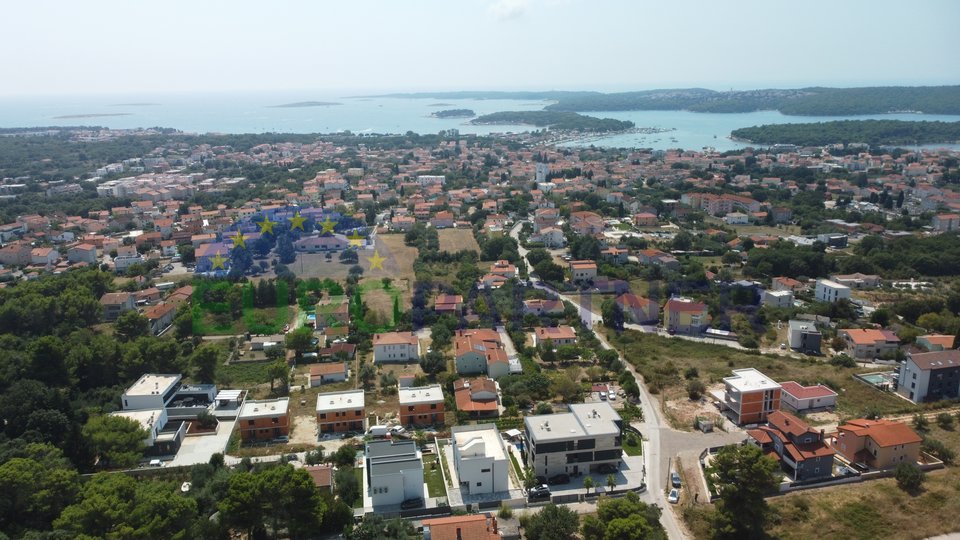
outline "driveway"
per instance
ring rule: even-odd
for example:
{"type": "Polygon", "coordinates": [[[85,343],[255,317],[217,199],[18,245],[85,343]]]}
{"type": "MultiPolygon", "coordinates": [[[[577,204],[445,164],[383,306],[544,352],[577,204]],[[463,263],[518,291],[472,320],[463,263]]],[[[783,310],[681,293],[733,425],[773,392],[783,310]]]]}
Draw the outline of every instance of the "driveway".
{"type": "Polygon", "coordinates": [[[208,463],[212,454],[225,452],[235,425],[235,421],[221,421],[216,434],[185,437],[180,449],[174,459],[166,465],[171,467],[190,466],[197,464],[208,463]]]}

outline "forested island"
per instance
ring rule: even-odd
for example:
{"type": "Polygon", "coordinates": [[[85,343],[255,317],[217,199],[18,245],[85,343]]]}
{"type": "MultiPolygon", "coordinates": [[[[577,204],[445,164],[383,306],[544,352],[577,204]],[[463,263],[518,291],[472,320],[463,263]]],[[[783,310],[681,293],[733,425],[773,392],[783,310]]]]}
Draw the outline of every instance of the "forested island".
{"type": "Polygon", "coordinates": [[[758,144],[792,144],[806,146],[820,146],[832,144],[865,143],[872,145],[909,145],[947,143],[954,143],[960,140],[960,122],[944,122],[881,120],[846,120],[817,123],[761,125],[734,130],[730,135],[735,139],[758,144]]]}
{"type": "Polygon", "coordinates": [[[468,118],[476,116],[476,113],[470,109],[449,109],[434,112],[430,115],[437,118],[468,118]]]}
{"type": "Polygon", "coordinates": [[[929,86],[925,87],[884,87],[838,88],[813,87],[797,89],[764,89],[741,91],[716,91],[702,88],[668,89],[614,93],[550,91],[536,92],[488,92],[476,91],[391,94],[376,97],[451,99],[487,99],[550,100],[556,102],[546,106],[546,110],[567,111],[686,110],[696,112],[721,113],[738,113],[762,110],[776,110],[786,115],[829,116],[915,112],[930,114],[960,114],[960,86],[929,86]]]}
{"type": "Polygon", "coordinates": [[[606,118],[599,118],[583,115],[573,112],[549,111],[505,111],[480,116],[471,121],[472,124],[517,124],[530,125],[538,127],[547,127],[551,129],[585,132],[602,132],[621,131],[635,127],[633,122],[606,118]]]}

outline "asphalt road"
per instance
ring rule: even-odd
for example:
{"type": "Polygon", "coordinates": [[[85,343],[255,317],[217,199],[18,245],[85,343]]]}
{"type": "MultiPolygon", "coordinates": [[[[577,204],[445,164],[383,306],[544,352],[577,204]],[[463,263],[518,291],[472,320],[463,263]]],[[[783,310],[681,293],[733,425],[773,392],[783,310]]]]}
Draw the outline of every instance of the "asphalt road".
{"type": "MultiPolygon", "coordinates": [[[[678,455],[698,454],[705,448],[739,442],[743,439],[743,434],[719,432],[707,434],[678,431],[669,426],[663,419],[658,400],[649,394],[641,376],[635,370],[631,363],[620,357],[626,368],[637,380],[640,391],[640,406],[645,420],[631,424],[643,433],[645,442],[644,449],[647,491],[640,497],[647,502],[656,504],[664,510],[661,521],[670,539],[686,539],[690,536],[680,522],[676,513],[671,510],[672,505],[665,500],[668,492],[671,459],[678,455]]],[[[558,295],[560,299],[569,302],[579,310],[586,325],[592,329],[594,324],[603,322],[601,316],[581,307],[576,297],[565,295],[540,282],[535,282],[535,287],[558,295]]],[[[523,223],[519,222],[510,230],[510,236],[518,241],[518,249],[528,268],[532,268],[526,258],[528,250],[519,245],[518,235],[523,223]]],[[[595,333],[603,348],[613,349],[600,333],[595,333]]],[[[639,330],[650,331],[638,326],[639,330]]]]}

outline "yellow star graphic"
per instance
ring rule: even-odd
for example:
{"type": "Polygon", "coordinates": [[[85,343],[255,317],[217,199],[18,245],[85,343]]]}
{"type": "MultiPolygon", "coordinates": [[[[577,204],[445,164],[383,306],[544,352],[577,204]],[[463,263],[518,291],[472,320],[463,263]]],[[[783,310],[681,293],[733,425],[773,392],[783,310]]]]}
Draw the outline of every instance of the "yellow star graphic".
{"type": "Polygon", "coordinates": [[[221,256],[220,252],[218,251],[215,256],[211,259],[212,265],[212,269],[220,268],[221,269],[225,269],[224,265],[227,260],[221,256]]]}
{"type": "Polygon", "coordinates": [[[233,241],[234,247],[238,247],[245,248],[245,238],[242,234],[242,231],[237,231],[237,234],[233,237],[231,237],[232,241],[233,241]]]}
{"type": "Polygon", "coordinates": [[[299,212],[297,212],[294,217],[288,218],[291,222],[291,229],[299,228],[300,230],[304,230],[303,224],[306,218],[301,217],[299,212]]]}
{"type": "Polygon", "coordinates": [[[338,222],[332,222],[329,216],[327,216],[325,221],[321,223],[322,227],[322,231],[321,234],[331,233],[331,234],[335,232],[334,228],[338,222]]]}
{"type": "Polygon", "coordinates": [[[269,216],[265,216],[264,221],[257,223],[260,227],[261,231],[261,234],[265,234],[268,232],[273,234],[273,225],[276,223],[269,220],[269,216]]]}
{"type": "Polygon", "coordinates": [[[362,247],[363,245],[364,237],[360,235],[358,231],[355,230],[352,235],[347,236],[350,242],[350,246],[362,247]]]}
{"type": "Polygon", "coordinates": [[[383,263],[386,259],[380,256],[378,250],[375,250],[373,257],[368,257],[367,260],[371,263],[370,270],[379,269],[383,270],[383,263]]]}

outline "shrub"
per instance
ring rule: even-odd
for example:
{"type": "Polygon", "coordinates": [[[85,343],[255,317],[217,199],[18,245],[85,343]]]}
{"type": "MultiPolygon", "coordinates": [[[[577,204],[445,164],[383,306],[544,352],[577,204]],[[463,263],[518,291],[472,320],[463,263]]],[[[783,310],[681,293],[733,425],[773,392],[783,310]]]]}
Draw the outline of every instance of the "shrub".
{"type": "Polygon", "coordinates": [[[513,510],[508,506],[504,503],[501,503],[500,507],[498,511],[498,517],[507,520],[513,518],[513,510]]]}
{"type": "Polygon", "coordinates": [[[922,414],[915,414],[913,421],[913,426],[916,431],[921,432],[927,432],[929,429],[929,420],[922,414]]]}
{"type": "Polygon", "coordinates": [[[948,413],[944,412],[937,415],[937,423],[940,428],[945,430],[952,431],[954,428],[954,418],[948,413]]]}
{"type": "Polygon", "coordinates": [[[924,476],[922,471],[917,464],[913,463],[903,462],[898,464],[895,470],[895,477],[900,488],[908,492],[916,492],[921,487],[924,480],[924,476]]]}
{"type": "Polygon", "coordinates": [[[695,379],[688,382],[687,389],[688,395],[691,400],[696,401],[700,399],[706,390],[705,385],[699,379],[695,379]]]}

